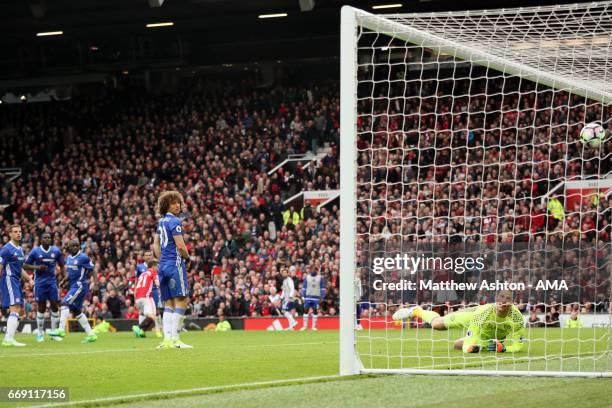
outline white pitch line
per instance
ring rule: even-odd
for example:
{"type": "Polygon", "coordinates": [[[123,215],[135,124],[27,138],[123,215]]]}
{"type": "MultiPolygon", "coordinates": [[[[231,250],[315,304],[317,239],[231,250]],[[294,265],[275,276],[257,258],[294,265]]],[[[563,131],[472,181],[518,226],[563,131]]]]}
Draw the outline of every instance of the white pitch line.
{"type": "Polygon", "coordinates": [[[74,355],[87,354],[110,353],[135,352],[142,351],[149,351],[152,349],[108,349],[106,350],[94,350],[71,352],[64,352],[42,353],[34,354],[22,353],[6,354],[0,355],[0,359],[6,358],[23,357],[44,357],[53,356],[74,355]]]}
{"type": "MultiPolygon", "coordinates": [[[[72,355],[89,354],[112,353],[143,352],[141,351],[156,351],[152,348],[137,348],[133,349],[116,349],[94,350],[71,352],[62,352],[40,353],[33,354],[29,353],[6,353],[0,355],[0,360],[4,358],[29,357],[42,357],[55,356],[72,355]]],[[[313,345],[334,344],[339,344],[336,340],[335,342],[311,342],[297,343],[275,344],[249,345],[237,345],[232,347],[236,349],[245,348],[264,348],[271,347],[275,348],[280,347],[297,347],[313,345]]],[[[224,348],[227,346],[207,346],[205,350],[210,350],[216,348],[224,348]]]]}
{"type": "Polygon", "coordinates": [[[240,391],[246,388],[250,388],[273,385],[291,384],[297,382],[297,385],[314,382],[318,382],[322,380],[331,380],[341,378],[340,374],[328,376],[310,377],[268,381],[236,384],[222,386],[202,387],[187,389],[136,394],[130,394],[119,396],[77,401],[52,403],[40,405],[30,406],[30,408],[42,408],[60,406],[103,403],[108,402],[129,402],[132,400],[151,399],[151,397],[174,396],[187,395],[191,394],[204,393],[235,390],[240,391]]]}
{"type": "Polygon", "coordinates": [[[257,345],[247,345],[241,347],[248,348],[269,347],[294,346],[316,345],[331,344],[337,344],[340,342],[336,341],[327,341],[323,342],[314,342],[292,343],[271,344],[257,345]]]}

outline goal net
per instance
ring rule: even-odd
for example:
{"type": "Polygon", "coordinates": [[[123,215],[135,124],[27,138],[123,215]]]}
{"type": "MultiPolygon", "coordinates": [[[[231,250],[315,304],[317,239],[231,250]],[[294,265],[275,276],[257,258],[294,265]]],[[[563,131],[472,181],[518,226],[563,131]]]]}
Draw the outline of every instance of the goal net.
{"type": "Polygon", "coordinates": [[[341,300],[340,369],[342,374],[386,372],[464,374],[584,376],[611,376],[611,312],[612,131],[612,2],[529,8],[441,13],[376,15],[348,7],[342,9],[341,36],[341,300]],[[609,130],[600,144],[581,140],[581,128],[594,121],[609,130]]]}

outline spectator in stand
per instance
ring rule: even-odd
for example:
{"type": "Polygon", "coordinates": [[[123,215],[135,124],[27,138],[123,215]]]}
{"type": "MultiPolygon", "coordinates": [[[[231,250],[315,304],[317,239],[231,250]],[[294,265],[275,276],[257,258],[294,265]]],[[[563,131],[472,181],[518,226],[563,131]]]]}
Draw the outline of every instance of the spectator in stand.
{"type": "Polygon", "coordinates": [[[121,318],[122,313],[121,312],[123,304],[122,300],[120,298],[115,290],[110,290],[109,295],[106,300],[106,304],[112,316],[112,318],[116,319],[121,318]]]}
{"type": "Polygon", "coordinates": [[[103,303],[100,309],[95,312],[96,319],[100,321],[104,321],[113,318],[112,314],[111,313],[108,309],[107,303],[103,303]]]}
{"type": "Polygon", "coordinates": [[[537,314],[536,310],[531,310],[527,324],[530,327],[543,327],[544,323],[540,320],[537,314]]]}
{"type": "Polygon", "coordinates": [[[202,317],[213,317],[215,313],[214,307],[211,303],[210,298],[206,297],[203,302],[200,312],[199,316],[202,317]]]}
{"type": "Polygon", "coordinates": [[[556,307],[551,305],[549,310],[546,314],[546,321],[545,326],[548,327],[560,327],[559,314],[556,307]]]}

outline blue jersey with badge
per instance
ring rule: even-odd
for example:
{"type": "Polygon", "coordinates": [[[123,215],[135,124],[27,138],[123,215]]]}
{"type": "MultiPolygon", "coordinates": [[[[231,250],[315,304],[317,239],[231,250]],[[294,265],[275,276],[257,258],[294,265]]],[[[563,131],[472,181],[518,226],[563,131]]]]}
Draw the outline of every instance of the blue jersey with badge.
{"type": "Polygon", "coordinates": [[[35,285],[50,283],[51,282],[56,282],[56,275],[55,273],[57,264],[64,265],[64,258],[60,249],[55,246],[50,246],[46,251],[41,245],[33,249],[29,254],[25,262],[26,264],[38,266],[44,265],[48,268],[45,270],[39,270],[35,271],[35,285]]]}
{"type": "Polygon", "coordinates": [[[21,247],[16,247],[11,241],[0,248],[0,263],[3,267],[2,277],[0,279],[0,292],[2,300],[1,306],[6,309],[14,305],[21,305],[23,302],[21,283],[21,273],[25,258],[23,251],[21,247]]]}
{"type": "Polygon", "coordinates": [[[66,267],[68,271],[68,278],[71,286],[77,284],[88,284],[89,280],[90,272],[94,270],[94,265],[87,255],[79,251],[76,255],[72,256],[73,255],[68,256],[66,263],[66,267]]]}
{"type": "Polygon", "coordinates": [[[0,249],[0,262],[3,266],[3,277],[14,277],[21,280],[21,272],[25,259],[24,253],[21,246],[17,247],[10,241],[0,249]]]}
{"type": "Polygon", "coordinates": [[[181,222],[179,218],[169,213],[159,221],[157,231],[159,238],[161,253],[158,270],[158,274],[160,282],[160,295],[163,302],[178,297],[184,297],[189,295],[188,278],[185,262],[180,255],[174,241],[174,237],[182,234],[181,222]]]}
{"type": "Polygon", "coordinates": [[[181,220],[173,214],[169,213],[159,221],[157,232],[159,236],[161,252],[159,265],[176,265],[177,261],[180,262],[181,258],[174,240],[174,236],[182,235],[181,220]]]}

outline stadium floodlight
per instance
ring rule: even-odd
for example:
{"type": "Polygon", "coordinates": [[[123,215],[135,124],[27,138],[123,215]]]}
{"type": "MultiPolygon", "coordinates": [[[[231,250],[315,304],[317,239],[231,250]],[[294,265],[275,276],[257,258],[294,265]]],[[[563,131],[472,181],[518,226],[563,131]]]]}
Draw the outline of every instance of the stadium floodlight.
{"type": "Polygon", "coordinates": [[[275,13],[271,14],[263,14],[258,16],[258,18],[262,19],[275,18],[279,18],[286,17],[289,15],[286,13],[275,13]]]}
{"type": "Polygon", "coordinates": [[[63,31],[51,31],[47,32],[40,32],[35,35],[38,37],[52,36],[63,35],[63,31]]]}
{"type": "Polygon", "coordinates": [[[156,23],[150,23],[146,24],[146,28],[156,28],[163,27],[174,26],[174,22],[160,22],[156,23]]]}
{"type": "Polygon", "coordinates": [[[340,323],[340,374],[391,373],[612,377],[612,317],[609,304],[612,294],[612,241],[607,219],[612,191],[611,147],[612,113],[612,1],[579,4],[476,11],[376,15],[347,6],[341,12],[341,76],[340,323]],[[594,121],[609,129],[604,142],[591,145],[580,140],[582,126],[594,121]],[[529,325],[518,307],[509,307],[514,319],[503,317],[508,293],[513,303],[533,313],[534,323],[529,325]],[[455,268],[471,254],[482,260],[482,267],[455,268]],[[455,324],[453,311],[466,312],[466,325],[455,324]],[[448,258],[455,266],[448,269],[435,261],[448,258]],[[477,317],[484,310],[492,311],[492,320],[477,317]]]}
{"type": "Polygon", "coordinates": [[[395,3],[391,4],[384,4],[376,5],[372,6],[372,9],[377,10],[382,9],[401,8],[403,5],[400,3],[395,3]]]}

